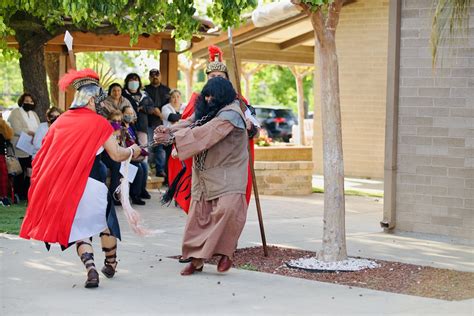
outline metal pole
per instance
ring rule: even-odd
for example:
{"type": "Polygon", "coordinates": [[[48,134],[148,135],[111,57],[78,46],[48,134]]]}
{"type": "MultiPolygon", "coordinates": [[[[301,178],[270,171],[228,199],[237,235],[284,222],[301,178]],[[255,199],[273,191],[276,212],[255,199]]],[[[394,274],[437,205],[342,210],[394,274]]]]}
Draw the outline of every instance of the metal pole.
{"type": "MultiPolygon", "coordinates": [[[[251,144],[249,141],[248,147],[249,157],[249,161],[253,186],[259,224],[264,254],[265,257],[267,257],[268,253],[265,234],[261,209],[258,191],[256,177],[255,178],[254,162],[251,153],[251,144]]],[[[239,74],[234,44],[233,45],[232,31],[230,27],[228,29],[229,46],[231,53],[233,62],[235,77],[236,87],[241,108],[244,114],[247,109],[246,104],[242,101],[241,97],[240,76],[239,74]]]]}

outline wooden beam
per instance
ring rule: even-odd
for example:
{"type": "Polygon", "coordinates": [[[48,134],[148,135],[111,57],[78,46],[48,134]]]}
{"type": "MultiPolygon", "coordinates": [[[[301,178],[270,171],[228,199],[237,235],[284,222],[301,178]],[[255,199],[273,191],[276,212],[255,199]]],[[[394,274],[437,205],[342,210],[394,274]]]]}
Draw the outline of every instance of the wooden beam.
{"type": "MultiPolygon", "coordinates": [[[[254,62],[270,64],[284,64],[293,65],[297,64],[304,65],[314,65],[314,47],[308,46],[301,46],[280,51],[279,44],[275,43],[261,42],[251,42],[236,48],[236,53],[242,62],[254,62]]],[[[227,46],[223,49],[224,57],[230,56],[230,52],[227,46]]]]}
{"type": "MultiPolygon", "coordinates": [[[[61,78],[67,71],[67,61],[68,57],[66,53],[61,52],[59,55],[59,78],[61,78]]],[[[66,92],[64,91],[59,90],[58,101],[58,106],[61,110],[65,111],[67,109],[66,106],[66,92]]]]}
{"type": "Polygon", "coordinates": [[[279,44],[280,50],[284,50],[298,46],[303,43],[311,39],[314,39],[314,31],[311,31],[290,39],[279,44]]]}
{"type": "Polygon", "coordinates": [[[173,89],[177,88],[178,76],[178,55],[176,52],[162,51],[160,54],[160,70],[162,83],[173,89]]]}
{"type": "MultiPolygon", "coordinates": [[[[137,43],[132,46],[130,44],[130,36],[123,34],[115,35],[111,34],[103,35],[99,35],[87,32],[88,33],[80,32],[73,32],[72,35],[74,39],[74,51],[79,52],[79,48],[87,49],[89,47],[93,48],[96,50],[101,49],[118,50],[141,49],[161,49],[162,43],[162,37],[159,35],[140,36],[137,43]]],[[[64,35],[62,34],[57,36],[48,42],[47,46],[52,45],[64,45],[64,35]]]]}
{"type": "MultiPolygon", "coordinates": [[[[245,25],[237,29],[233,32],[234,42],[237,47],[246,43],[273,32],[278,31],[308,18],[306,14],[302,13],[283,21],[261,28],[255,27],[252,22],[249,22],[245,25]]],[[[208,55],[207,47],[211,45],[218,45],[226,48],[228,39],[227,32],[222,31],[220,36],[203,41],[193,47],[191,50],[194,58],[204,58],[208,55]]]]}
{"type": "Polygon", "coordinates": [[[252,49],[266,54],[280,51],[286,53],[291,54],[295,53],[312,54],[314,53],[314,46],[301,46],[290,48],[283,51],[280,47],[280,44],[276,43],[266,42],[260,42],[254,41],[256,42],[250,42],[245,44],[238,47],[238,49],[249,50],[247,49],[252,49]]]}
{"type": "MultiPolygon", "coordinates": [[[[137,43],[130,47],[130,37],[125,34],[105,34],[99,35],[88,32],[73,32],[72,35],[74,38],[74,52],[116,51],[131,50],[167,50],[171,52],[175,52],[174,40],[169,32],[162,32],[150,35],[146,34],[139,36],[137,43]]],[[[65,45],[63,41],[65,35],[58,35],[47,43],[45,47],[45,52],[55,52],[59,53],[63,52],[65,45]]],[[[8,47],[14,48],[18,49],[18,44],[14,36],[8,36],[6,40],[8,47]]],[[[204,40],[204,37],[193,36],[191,40],[194,43],[198,43],[204,40]]]]}
{"type": "MultiPolygon", "coordinates": [[[[238,48],[236,52],[242,62],[254,62],[270,64],[303,65],[314,65],[314,55],[307,53],[289,53],[286,51],[277,51],[269,53],[264,53],[261,51],[250,49],[244,49],[238,48]]],[[[230,56],[230,53],[228,49],[223,49],[224,55],[230,56]]]]}

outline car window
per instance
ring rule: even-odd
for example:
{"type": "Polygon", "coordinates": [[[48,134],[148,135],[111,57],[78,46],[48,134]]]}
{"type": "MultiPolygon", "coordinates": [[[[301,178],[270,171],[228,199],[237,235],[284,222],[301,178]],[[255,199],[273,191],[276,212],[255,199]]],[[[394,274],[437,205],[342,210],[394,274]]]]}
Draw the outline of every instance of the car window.
{"type": "Polygon", "coordinates": [[[272,118],[275,117],[275,114],[273,109],[263,108],[255,108],[257,118],[262,119],[272,118]]]}
{"type": "Polygon", "coordinates": [[[275,110],[276,117],[283,117],[287,119],[291,119],[293,118],[293,114],[291,110],[275,110]]]}

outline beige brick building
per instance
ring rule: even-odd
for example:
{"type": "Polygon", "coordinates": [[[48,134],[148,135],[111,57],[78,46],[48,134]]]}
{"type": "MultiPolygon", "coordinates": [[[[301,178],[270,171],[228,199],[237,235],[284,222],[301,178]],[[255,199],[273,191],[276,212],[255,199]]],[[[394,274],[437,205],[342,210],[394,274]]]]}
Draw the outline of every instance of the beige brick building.
{"type": "Polygon", "coordinates": [[[387,110],[387,139],[385,191],[385,223],[396,230],[438,234],[472,240],[474,239],[474,20],[472,16],[474,4],[471,4],[470,32],[467,38],[463,38],[455,42],[452,50],[442,50],[441,67],[437,67],[433,73],[429,39],[431,30],[432,0],[404,0],[395,2],[390,9],[393,14],[390,24],[391,48],[389,52],[387,110]],[[397,5],[400,12],[397,16],[397,5]]]}
{"type": "MultiPolygon", "coordinates": [[[[384,227],[394,230],[436,234],[474,240],[474,18],[474,3],[471,4],[470,32],[467,38],[457,41],[452,52],[443,54],[442,65],[433,74],[429,41],[434,0],[360,0],[346,2],[342,10],[336,36],[339,70],[345,176],[384,178],[384,214],[381,222],[384,227]]],[[[261,63],[315,65],[313,30],[307,16],[299,14],[260,28],[249,23],[234,31],[234,38],[238,59],[261,63]]],[[[316,106],[313,141],[313,159],[315,170],[322,174],[322,151],[320,110],[318,90],[320,78],[315,77],[316,106]]],[[[194,57],[206,57],[208,44],[217,44],[223,48],[225,56],[230,57],[227,34],[223,33],[219,36],[196,44],[192,49],[194,57]]],[[[261,179],[274,191],[279,189],[279,179],[265,173],[271,167],[261,163],[261,179]]]]}
{"type": "MultiPolygon", "coordinates": [[[[385,115],[387,68],[387,45],[389,0],[365,0],[352,3],[342,9],[336,35],[336,42],[339,61],[341,110],[344,163],[345,174],[350,177],[383,178],[384,170],[385,115]]],[[[315,170],[318,174],[323,174],[322,153],[322,136],[320,113],[319,78],[316,78],[315,95],[316,112],[314,120],[313,153],[315,170]]]]}

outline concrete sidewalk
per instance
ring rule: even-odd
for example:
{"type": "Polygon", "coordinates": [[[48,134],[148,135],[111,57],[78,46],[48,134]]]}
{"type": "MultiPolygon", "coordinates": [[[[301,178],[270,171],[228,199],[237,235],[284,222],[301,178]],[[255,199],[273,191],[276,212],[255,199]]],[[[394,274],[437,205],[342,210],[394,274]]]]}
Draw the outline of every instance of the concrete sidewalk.
{"type": "MultiPolygon", "coordinates": [[[[373,179],[351,178],[345,177],[344,182],[344,188],[346,191],[351,190],[369,194],[374,194],[383,195],[384,191],[384,186],[383,179],[373,179]]],[[[324,177],[321,175],[314,174],[312,178],[312,186],[318,188],[324,188],[324,177]]]]}
{"type": "MultiPolygon", "coordinates": [[[[180,245],[186,215],[177,208],[159,206],[159,193],[154,193],[151,202],[139,209],[149,227],[164,230],[158,236],[143,238],[133,235],[124,220],[123,214],[119,211],[119,218],[122,224],[123,242],[119,243],[119,265],[116,277],[111,280],[101,277],[100,288],[92,290],[83,288],[85,272],[73,248],[62,253],[57,247],[48,252],[40,242],[22,240],[13,235],[0,235],[1,264],[0,293],[2,315],[241,315],[435,315],[472,315],[474,311],[474,300],[451,302],[318,282],[248,271],[232,269],[228,274],[218,274],[212,265],[205,266],[203,273],[183,278],[178,274],[184,265],[166,257],[180,254],[180,245]]],[[[464,245],[456,245],[441,239],[434,240],[426,236],[398,236],[382,233],[379,224],[382,214],[382,199],[348,196],[346,204],[346,228],[349,255],[392,260],[474,272],[473,247],[464,245]]],[[[322,232],[323,196],[319,194],[299,198],[262,196],[261,201],[268,244],[314,250],[319,249],[322,232]]],[[[260,237],[254,202],[252,202],[248,215],[248,220],[238,247],[260,245],[260,237]]],[[[94,241],[96,252],[96,264],[101,268],[103,257],[96,237],[94,241]]]]}

